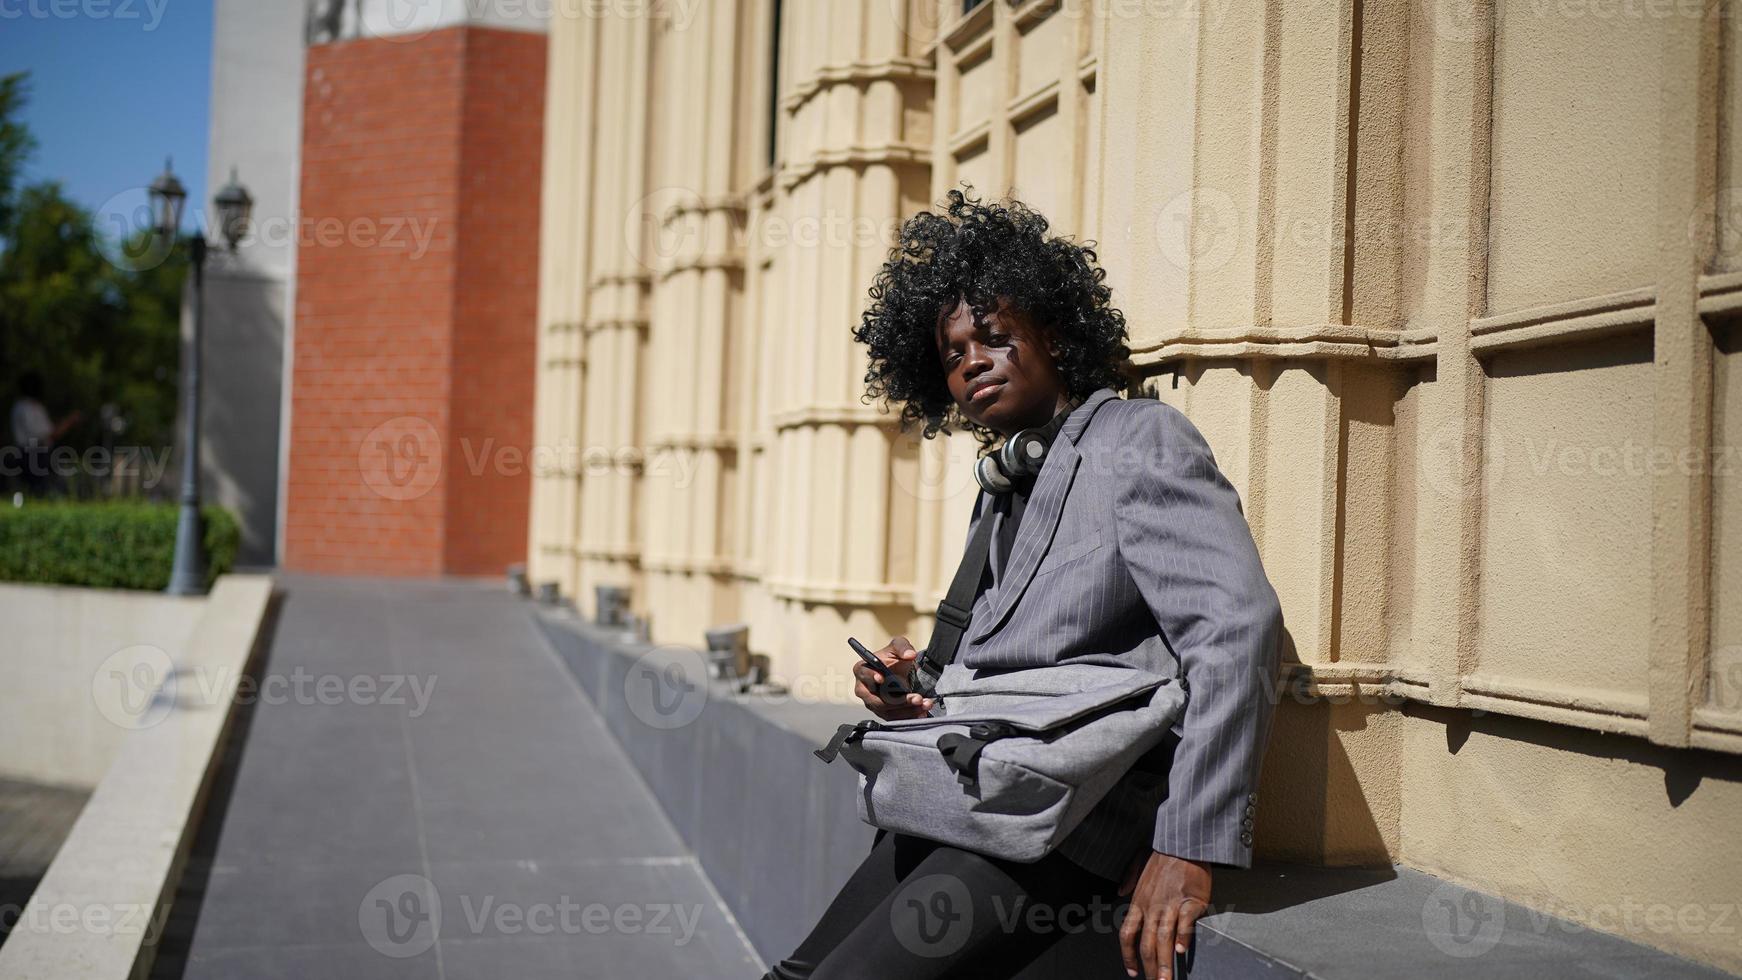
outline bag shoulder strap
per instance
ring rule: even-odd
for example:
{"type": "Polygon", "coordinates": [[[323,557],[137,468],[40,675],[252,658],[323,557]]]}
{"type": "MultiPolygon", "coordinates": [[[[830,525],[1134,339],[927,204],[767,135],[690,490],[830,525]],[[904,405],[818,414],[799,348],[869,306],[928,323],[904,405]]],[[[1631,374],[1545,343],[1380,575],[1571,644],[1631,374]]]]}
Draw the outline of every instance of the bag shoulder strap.
{"type": "Polygon", "coordinates": [[[962,637],[968,627],[978,586],[987,566],[994,522],[992,514],[982,507],[987,497],[984,493],[975,507],[978,523],[945,597],[937,608],[935,625],[926,649],[919,658],[915,668],[915,679],[924,691],[932,691],[944,668],[953,661],[962,637]]]}

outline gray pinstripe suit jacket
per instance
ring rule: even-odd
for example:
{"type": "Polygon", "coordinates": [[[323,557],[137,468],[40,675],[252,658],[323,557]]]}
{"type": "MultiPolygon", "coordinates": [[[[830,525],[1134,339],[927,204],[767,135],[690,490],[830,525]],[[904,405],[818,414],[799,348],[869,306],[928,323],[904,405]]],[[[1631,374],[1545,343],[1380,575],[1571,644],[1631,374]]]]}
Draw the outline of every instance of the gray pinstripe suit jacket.
{"type": "MultiPolygon", "coordinates": [[[[1131,772],[1058,847],[1061,854],[1089,870],[1118,881],[1137,852],[1147,847],[1192,860],[1249,866],[1257,780],[1273,714],[1281,611],[1260,561],[1235,490],[1220,472],[1204,439],[1183,413],[1153,398],[1125,399],[1103,387],[1070,412],[1032,488],[1009,555],[1001,555],[996,532],[990,562],[995,580],[978,598],[951,670],[993,670],[1075,662],[1129,663],[1172,674],[1182,669],[1190,697],[1183,718],[1164,742],[1157,773],[1131,772]]],[[[984,491],[976,502],[969,537],[981,519],[1004,520],[984,491]]]]}

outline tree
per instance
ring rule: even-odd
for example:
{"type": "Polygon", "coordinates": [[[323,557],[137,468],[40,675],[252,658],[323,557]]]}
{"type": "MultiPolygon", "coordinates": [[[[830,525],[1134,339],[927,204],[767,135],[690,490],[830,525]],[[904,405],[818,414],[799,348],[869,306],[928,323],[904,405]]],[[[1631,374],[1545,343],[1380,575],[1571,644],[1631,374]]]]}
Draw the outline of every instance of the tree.
{"type": "Polygon", "coordinates": [[[24,163],[34,148],[34,141],[27,129],[15,119],[27,98],[28,90],[26,75],[20,73],[0,77],[0,237],[11,224],[10,204],[17,190],[17,183],[24,163]]]}
{"type": "MultiPolygon", "coordinates": [[[[164,449],[170,444],[175,414],[181,297],[187,264],[180,249],[162,263],[136,272],[110,263],[91,211],[68,199],[57,182],[46,181],[23,186],[22,168],[35,144],[31,135],[18,118],[28,94],[26,76],[15,74],[0,78],[0,390],[9,409],[20,377],[32,369],[46,379],[48,408],[57,418],[77,407],[84,417],[59,442],[78,450],[105,444],[101,406],[112,403],[127,422],[127,430],[109,443],[164,449]]],[[[11,431],[3,431],[0,442],[11,443],[11,431]]]]}

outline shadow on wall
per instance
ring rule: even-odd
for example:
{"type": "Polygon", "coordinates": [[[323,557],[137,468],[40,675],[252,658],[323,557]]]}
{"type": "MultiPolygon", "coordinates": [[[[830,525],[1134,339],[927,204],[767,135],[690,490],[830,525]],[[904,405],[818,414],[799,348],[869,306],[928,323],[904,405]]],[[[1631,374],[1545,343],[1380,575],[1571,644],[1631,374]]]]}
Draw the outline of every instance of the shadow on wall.
{"type": "MultiPolygon", "coordinates": [[[[275,564],[280,431],[285,335],[284,284],[224,267],[231,257],[214,253],[206,277],[201,425],[203,501],[228,506],[237,516],[241,534],[236,564],[261,567],[275,564]]],[[[181,473],[180,438],[186,413],[178,408],[175,452],[162,478],[170,500],[178,499],[181,473]]]]}
{"type": "MultiPolygon", "coordinates": [[[[1363,785],[1349,753],[1351,748],[1398,752],[1400,746],[1396,708],[1370,699],[1306,694],[1301,684],[1276,686],[1277,707],[1260,782],[1256,830],[1259,860],[1329,865],[1389,867],[1391,846],[1378,818],[1397,808],[1402,783],[1397,764],[1383,768],[1385,783],[1363,785]]],[[[1300,663],[1293,635],[1284,627],[1281,658],[1284,671],[1300,663]]]]}

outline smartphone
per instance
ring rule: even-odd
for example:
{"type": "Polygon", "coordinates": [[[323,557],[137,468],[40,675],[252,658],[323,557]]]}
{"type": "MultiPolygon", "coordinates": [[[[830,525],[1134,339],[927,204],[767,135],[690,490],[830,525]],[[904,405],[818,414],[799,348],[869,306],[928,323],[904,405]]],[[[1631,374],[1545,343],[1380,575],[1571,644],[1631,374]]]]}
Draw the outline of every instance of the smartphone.
{"type": "Polygon", "coordinates": [[[878,657],[855,638],[849,637],[848,642],[853,651],[878,674],[881,680],[878,686],[879,692],[886,700],[904,700],[911,691],[900,676],[893,673],[878,657]]]}

